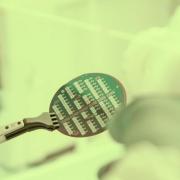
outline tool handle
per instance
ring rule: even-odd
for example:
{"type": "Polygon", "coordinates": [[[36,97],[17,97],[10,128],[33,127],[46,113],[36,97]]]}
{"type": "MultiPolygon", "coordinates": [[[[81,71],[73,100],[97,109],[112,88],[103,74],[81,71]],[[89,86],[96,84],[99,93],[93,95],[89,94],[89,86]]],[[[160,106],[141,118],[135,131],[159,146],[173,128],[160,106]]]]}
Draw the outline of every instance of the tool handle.
{"type": "Polygon", "coordinates": [[[21,121],[20,121],[7,125],[3,127],[0,127],[0,143],[4,142],[8,140],[9,135],[14,134],[15,134],[15,133],[20,135],[20,134],[24,133],[25,128],[25,124],[23,120],[21,121]]]}
{"type": "Polygon", "coordinates": [[[0,143],[2,143],[10,139],[14,138],[27,132],[32,131],[39,129],[45,129],[51,131],[52,131],[58,128],[59,126],[59,124],[57,120],[51,117],[52,115],[48,113],[43,113],[39,116],[34,118],[28,118],[24,119],[21,121],[16,122],[5,126],[4,127],[0,127],[0,143]]]}

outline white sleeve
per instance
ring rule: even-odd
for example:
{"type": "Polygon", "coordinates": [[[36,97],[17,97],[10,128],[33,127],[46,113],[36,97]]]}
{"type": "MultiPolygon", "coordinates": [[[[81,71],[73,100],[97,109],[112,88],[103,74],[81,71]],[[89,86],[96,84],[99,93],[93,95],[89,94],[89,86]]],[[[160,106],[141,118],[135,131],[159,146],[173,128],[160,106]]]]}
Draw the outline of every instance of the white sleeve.
{"type": "MultiPolygon", "coordinates": [[[[126,74],[124,80],[126,83],[128,94],[132,97],[139,95],[146,95],[154,93],[176,93],[180,91],[180,85],[177,77],[180,77],[180,73],[179,69],[180,65],[180,49],[179,51],[180,43],[180,38],[178,38],[179,34],[177,32],[173,32],[169,27],[167,28],[154,28],[140,34],[134,39],[125,53],[124,60],[123,68],[125,69],[126,74]]],[[[180,27],[180,20],[179,25],[180,27]]]]}
{"type": "Polygon", "coordinates": [[[117,164],[114,167],[102,180],[145,180],[143,179],[150,180],[155,180],[153,179],[160,180],[179,180],[180,178],[179,168],[180,162],[180,151],[176,149],[166,148],[161,148],[161,149],[148,143],[140,143],[142,144],[137,144],[137,145],[128,150],[124,158],[117,164]]]}

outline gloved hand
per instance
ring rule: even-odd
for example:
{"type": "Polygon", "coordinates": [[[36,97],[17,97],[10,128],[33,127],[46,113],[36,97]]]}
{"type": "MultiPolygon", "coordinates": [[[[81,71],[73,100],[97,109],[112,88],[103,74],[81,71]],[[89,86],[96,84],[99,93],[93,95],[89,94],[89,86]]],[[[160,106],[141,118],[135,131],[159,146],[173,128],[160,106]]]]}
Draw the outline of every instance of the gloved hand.
{"type": "Polygon", "coordinates": [[[115,140],[126,145],[126,146],[130,146],[138,142],[147,141],[152,143],[158,146],[171,146],[175,147],[180,148],[180,130],[179,132],[180,126],[180,96],[151,96],[153,97],[139,98],[135,100],[122,110],[120,108],[112,119],[110,126],[109,124],[109,129],[110,133],[115,140]]]}
{"type": "Polygon", "coordinates": [[[151,180],[176,180],[180,179],[179,164],[180,166],[180,130],[180,96],[155,96],[153,97],[139,98],[134,101],[123,110],[119,109],[116,114],[113,118],[109,127],[109,131],[112,136],[117,142],[122,143],[127,147],[127,151],[125,156],[111,167],[110,171],[105,174],[102,179],[105,180],[151,180]]]}

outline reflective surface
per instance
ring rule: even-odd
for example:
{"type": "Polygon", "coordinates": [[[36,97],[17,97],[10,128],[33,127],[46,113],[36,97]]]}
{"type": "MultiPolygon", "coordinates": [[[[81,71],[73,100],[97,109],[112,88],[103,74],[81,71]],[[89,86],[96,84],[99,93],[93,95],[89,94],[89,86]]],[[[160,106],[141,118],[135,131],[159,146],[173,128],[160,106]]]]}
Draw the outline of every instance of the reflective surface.
{"type": "Polygon", "coordinates": [[[99,73],[91,73],[89,74],[85,74],[77,77],[69,82],[59,89],[53,98],[50,107],[50,112],[55,112],[59,119],[60,125],[59,131],[67,135],[77,137],[91,136],[103,132],[106,128],[107,123],[109,119],[114,114],[116,109],[120,107],[121,108],[125,106],[126,102],[126,97],[125,90],[121,83],[116,79],[110,75],[99,73]]]}

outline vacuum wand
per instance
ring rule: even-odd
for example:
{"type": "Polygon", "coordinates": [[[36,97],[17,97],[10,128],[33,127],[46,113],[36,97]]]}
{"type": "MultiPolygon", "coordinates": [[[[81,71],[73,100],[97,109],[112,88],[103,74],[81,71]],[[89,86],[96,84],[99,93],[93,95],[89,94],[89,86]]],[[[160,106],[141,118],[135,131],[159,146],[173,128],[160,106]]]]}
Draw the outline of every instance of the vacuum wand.
{"type": "Polygon", "coordinates": [[[52,131],[58,128],[59,128],[59,123],[56,117],[56,114],[52,113],[43,113],[39,116],[34,118],[28,118],[24,119],[21,121],[16,122],[5,126],[4,127],[0,127],[0,143],[2,143],[6,141],[16,137],[30,131],[33,131],[39,129],[43,129],[47,130],[52,131]]]}
{"type": "Polygon", "coordinates": [[[23,134],[24,133],[38,129],[44,129],[52,131],[57,129],[61,133],[68,136],[75,137],[87,137],[96,135],[105,131],[107,126],[108,121],[109,121],[119,107],[123,108],[126,104],[126,95],[125,90],[122,84],[115,78],[109,75],[100,73],[87,73],[89,74],[84,74],[77,77],[60,87],[53,97],[50,104],[49,108],[49,112],[43,113],[39,117],[33,118],[26,118],[22,120],[4,127],[0,128],[0,143],[4,142],[15,137],[23,134]]]}

